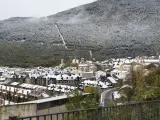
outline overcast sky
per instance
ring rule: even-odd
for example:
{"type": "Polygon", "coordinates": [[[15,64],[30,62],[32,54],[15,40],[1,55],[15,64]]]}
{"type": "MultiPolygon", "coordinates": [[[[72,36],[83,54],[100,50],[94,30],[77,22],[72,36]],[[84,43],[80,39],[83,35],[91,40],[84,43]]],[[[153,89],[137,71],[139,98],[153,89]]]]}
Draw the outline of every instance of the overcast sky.
{"type": "Polygon", "coordinates": [[[12,17],[39,17],[51,15],[61,11],[81,5],[95,1],[97,0],[0,0],[0,20],[6,19],[12,17]]]}

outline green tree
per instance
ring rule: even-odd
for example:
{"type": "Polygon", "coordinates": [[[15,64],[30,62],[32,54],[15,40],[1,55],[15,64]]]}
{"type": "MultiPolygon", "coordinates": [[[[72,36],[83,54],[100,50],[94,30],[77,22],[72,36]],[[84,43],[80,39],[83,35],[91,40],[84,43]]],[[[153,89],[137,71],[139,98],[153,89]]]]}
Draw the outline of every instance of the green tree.
{"type": "Polygon", "coordinates": [[[99,107],[99,103],[96,95],[93,93],[88,94],[84,96],[82,93],[77,90],[75,90],[75,93],[74,91],[73,96],[68,98],[69,99],[67,104],[66,105],[67,109],[70,111],[75,110],[79,110],[93,108],[97,108],[99,107]]]}
{"type": "Polygon", "coordinates": [[[119,102],[130,102],[132,99],[133,93],[134,95],[134,90],[132,86],[126,85],[124,86],[120,89],[120,92],[121,96],[119,100],[121,101],[119,102]]]}
{"type": "Polygon", "coordinates": [[[144,76],[143,70],[137,72],[136,75],[136,82],[135,93],[133,98],[135,99],[133,100],[141,101],[152,100],[159,99],[160,97],[160,90],[159,92],[160,88],[160,68],[155,68],[151,70],[150,70],[147,75],[144,76]]]}
{"type": "MultiPolygon", "coordinates": [[[[82,93],[77,90],[76,89],[73,95],[74,96],[67,98],[69,99],[67,104],[66,105],[66,106],[68,110],[68,111],[79,110],[85,110],[83,111],[78,112],[80,113],[75,113],[74,115],[74,119],[77,120],[75,119],[79,120],[78,119],[82,120],[80,119],[85,120],[91,120],[94,114],[95,115],[97,116],[98,112],[99,111],[93,110],[94,111],[90,110],[86,110],[92,108],[92,109],[96,108],[95,109],[99,107],[99,103],[97,98],[95,94],[94,93],[88,94],[84,96],[82,93]]],[[[73,118],[72,114],[71,116],[65,116],[66,119],[72,120],[73,118]]]]}

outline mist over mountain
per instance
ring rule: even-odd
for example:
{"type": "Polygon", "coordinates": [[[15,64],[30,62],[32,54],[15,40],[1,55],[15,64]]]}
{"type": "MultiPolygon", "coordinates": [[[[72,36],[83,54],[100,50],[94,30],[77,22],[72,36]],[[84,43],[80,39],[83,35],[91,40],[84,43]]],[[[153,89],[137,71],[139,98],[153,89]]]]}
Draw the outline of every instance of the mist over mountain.
{"type": "Polygon", "coordinates": [[[66,42],[67,46],[69,46],[70,50],[63,50],[66,52],[71,53],[76,47],[78,50],[82,49],[86,50],[84,53],[88,54],[87,50],[92,50],[94,56],[98,58],[113,57],[135,56],[138,55],[153,55],[157,53],[160,49],[160,0],[99,0],[92,3],[81,6],[49,16],[41,18],[23,18],[19,17],[11,18],[6,20],[0,21],[0,41],[9,43],[10,44],[15,43],[21,46],[39,46],[35,48],[41,49],[41,53],[34,53],[37,54],[51,56],[57,55],[58,53],[61,54],[58,49],[63,49],[62,46],[56,47],[53,45],[58,44],[62,44],[62,41],[58,32],[55,26],[55,22],[57,24],[66,42]]]}

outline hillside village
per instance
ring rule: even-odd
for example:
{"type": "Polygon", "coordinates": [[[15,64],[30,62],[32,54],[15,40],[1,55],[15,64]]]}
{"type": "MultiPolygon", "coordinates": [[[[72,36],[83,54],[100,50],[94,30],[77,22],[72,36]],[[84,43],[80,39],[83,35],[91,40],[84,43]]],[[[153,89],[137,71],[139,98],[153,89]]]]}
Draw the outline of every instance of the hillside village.
{"type": "MultiPolygon", "coordinates": [[[[73,59],[71,63],[76,65],[76,67],[64,67],[65,63],[63,59],[61,61],[61,65],[54,67],[48,67],[22,68],[18,68],[0,67],[0,87],[1,101],[1,105],[10,105],[33,101],[40,100],[44,101],[48,99],[55,98],[63,96],[67,97],[67,95],[70,95],[77,89],[85,94],[87,92],[86,88],[91,87],[97,90],[101,96],[103,91],[117,87],[117,83],[121,85],[120,87],[124,87],[128,84],[127,80],[127,76],[132,72],[132,70],[141,65],[145,66],[152,65],[159,67],[160,63],[160,56],[152,56],[148,57],[144,56],[140,57],[132,58],[131,57],[123,58],[111,59],[103,61],[88,61],[83,58],[79,59],[73,59]]],[[[116,90],[111,93],[111,100],[119,99],[122,95],[116,90]]],[[[147,75],[147,69],[146,72],[147,75]]],[[[102,95],[101,98],[102,100],[102,95]]]]}
{"type": "Polygon", "coordinates": [[[160,42],[159,38],[160,28],[160,0],[89,0],[83,0],[76,1],[72,0],[62,1],[48,0],[50,1],[40,0],[20,1],[22,0],[10,1],[2,0],[0,10],[0,101],[0,120],[160,120],[160,42]]]}

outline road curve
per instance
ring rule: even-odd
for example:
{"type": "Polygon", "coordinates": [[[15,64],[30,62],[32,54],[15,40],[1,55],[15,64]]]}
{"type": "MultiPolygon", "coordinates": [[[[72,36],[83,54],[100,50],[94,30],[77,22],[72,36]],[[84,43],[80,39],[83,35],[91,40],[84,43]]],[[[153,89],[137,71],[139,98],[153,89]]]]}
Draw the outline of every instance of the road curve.
{"type": "Polygon", "coordinates": [[[100,105],[103,107],[107,104],[107,98],[109,100],[113,100],[109,97],[111,97],[112,93],[118,89],[119,88],[110,88],[112,89],[108,89],[101,93],[100,105]]]}

